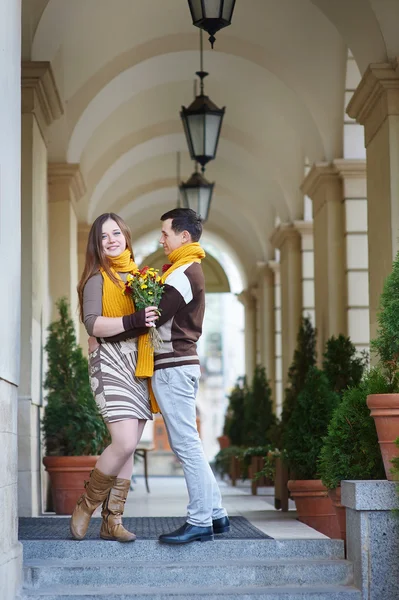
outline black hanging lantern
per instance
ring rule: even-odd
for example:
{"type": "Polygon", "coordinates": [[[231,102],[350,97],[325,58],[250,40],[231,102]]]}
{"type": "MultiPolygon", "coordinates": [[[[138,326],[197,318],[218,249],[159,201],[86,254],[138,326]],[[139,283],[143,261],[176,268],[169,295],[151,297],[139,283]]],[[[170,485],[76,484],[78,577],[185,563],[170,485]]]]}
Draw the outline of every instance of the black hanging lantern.
{"type": "Polygon", "coordinates": [[[213,47],[215,40],[214,34],[221,29],[230,25],[235,5],[235,0],[188,0],[189,7],[194,25],[204,30],[210,35],[209,40],[213,49],[213,47]]]}
{"type": "Polygon", "coordinates": [[[213,191],[215,184],[207,181],[203,175],[195,171],[186,183],[181,183],[179,187],[181,194],[183,207],[193,209],[200,217],[204,223],[208,218],[213,191]]]}
{"type": "Polygon", "coordinates": [[[203,71],[203,63],[202,30],[201,32],[200,58],[201,66],[200,70],[196,73],[200,79],[200,93],[188,108],[183,107],[180,114],[183,124],[191,159],[201,164],[202,170],[204,172],[206,163],[215,158],[219,140],[225,108],[220,109],[212,102],[208,96],[204,95],[204,79],[209,73],[203,71]]]}

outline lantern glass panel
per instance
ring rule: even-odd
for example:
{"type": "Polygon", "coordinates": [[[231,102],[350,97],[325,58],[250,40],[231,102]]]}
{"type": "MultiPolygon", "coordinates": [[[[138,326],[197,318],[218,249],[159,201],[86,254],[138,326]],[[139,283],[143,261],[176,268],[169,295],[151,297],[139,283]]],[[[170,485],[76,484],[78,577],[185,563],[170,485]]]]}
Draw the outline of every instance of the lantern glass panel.
{"type": "Polygon", "coordinates": [[[199,21],[199,20],[203,18],[202,9],[202,4],[201,0],[190,0],[189,4],[191,10],[193,22],[199,21]]]}
{"type": "Polygon", "coordinates": [[[211,188],[206,188],[208,189],[201,189],[199,194],[198,197],[198,207],[196,213],[204,219],[207,219],[210,201],[211,188]]]}
{"type": "Polygon", "coordinates": [[[216,19],[220,18],[221,14],[221,5],[223,2],[223,0],[204,0],[204,18],[211,19],[216,19]]]}
{"type": "Polygon", "coordinates": [[[205,118],[205,156],[214,156],[216,152],[216,148],[218,140],[218,137],[221,120],[220,116],[218,115],[207,114],[205,118]]]}
{"type": "Polygon", "coordinates": [[[187,118],[188,123],[189,133],[191,140],[193,148],[194,156],[200,156],[204,155],[204,127],[205,123],[203,114],[191,115],[187,118]]]}
{"type": "Polygon", "coordinates": [[[232,13],[234,8],[235,0],[224,0],[223,4],[222,17],[222,18],[230,22],[232,17],[232,13]]]}

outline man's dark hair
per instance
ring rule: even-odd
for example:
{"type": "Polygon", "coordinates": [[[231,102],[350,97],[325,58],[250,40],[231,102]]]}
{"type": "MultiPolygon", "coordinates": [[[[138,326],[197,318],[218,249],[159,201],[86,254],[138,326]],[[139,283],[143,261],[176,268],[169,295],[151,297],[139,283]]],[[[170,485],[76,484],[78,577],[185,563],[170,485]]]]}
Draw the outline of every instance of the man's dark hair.
{"type": "Polygon", "coordinates": [[[176,233],[180,233],[187,230],[190,234],[193,242],[198,242],[202,234],[202,221],[201,219],[194,210],[187,208],[176,208],[167,212],[161,216],[161,222],[172,218],[172,225],[171,223],[172,230],[176,233]]]}

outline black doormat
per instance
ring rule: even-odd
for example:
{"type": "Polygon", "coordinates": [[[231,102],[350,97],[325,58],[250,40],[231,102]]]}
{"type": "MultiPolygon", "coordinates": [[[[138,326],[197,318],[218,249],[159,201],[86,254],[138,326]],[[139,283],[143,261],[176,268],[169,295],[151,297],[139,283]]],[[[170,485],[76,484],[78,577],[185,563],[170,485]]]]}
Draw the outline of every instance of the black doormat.
{"type": "MultiPolygon", "coordinates": [[[[19,540],[61,540],[72,539],[69,529],[69,517],[49,517],[27,518],[19,518],[19,540]]],[[[126,517],[122,520],[128,530],[135,532],[138,539],[147,540],[156,540],[160,534],[173,531],[182,525],[185,521],[185,517],[126,517]]],[[[215,540],[238,539],[272,539],[253,525],[245,518],[241,516],[232,516],[230,520],[230,532],[215,536],[215,540]]],[[[101,522],[101,518],[92,518],[90,523],[88,532],[85,539],[100,540],[99,534],[101,522]]]]}

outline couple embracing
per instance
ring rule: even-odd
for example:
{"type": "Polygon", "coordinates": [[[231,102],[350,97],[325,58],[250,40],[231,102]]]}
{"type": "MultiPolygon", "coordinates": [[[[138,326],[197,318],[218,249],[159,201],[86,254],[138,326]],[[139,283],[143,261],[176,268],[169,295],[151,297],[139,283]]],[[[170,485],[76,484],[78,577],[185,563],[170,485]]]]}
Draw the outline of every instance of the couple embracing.
{"type": "Polygon", "coordinates": [[[162,215],[161,243],[170,263],[162,276],[163,292],[159,307],[152,306],[136,311],[130,297],[123,293],[128,275],[136,270],[129,228],[117,214],[106,213],[96,219],[89,233],[85,266],[78,288],[81,318],[89,335],[89,365],[91,385],[95,398],[112,440],[99,459],[72,514],[70,527],[73,537],[80,540],[85,537],[92,514],[102,504],[102,521],[100,535],[103,539],[125,542],[134,541],[137,537],[122,526],[122,517],[133,469],[133,455],[142,435],[147,420],[151,420],[153,407],[158,405],[164,419],[171,447],[182,465],[189,494],[186,523],[177,530],[160,536],[159,541],[170,545],[212,540],[214,535],[229,531],[229,520],[221,502],[221,494],[213,473],[206,459],[196,425],[196,410],[195,403],[200,373],[196,344],[201,334],[205,305],[205,289],[201,261],[206,256],[199,243],[202,232],[202,223],[196,213],[190,209],[176,208],[162,215]],[[148,351],[148,327],[156,326],[162,339],[162,347],[153,353],[148,351]]]}

